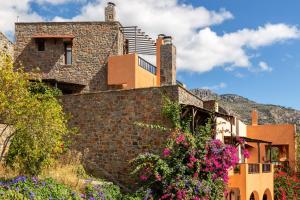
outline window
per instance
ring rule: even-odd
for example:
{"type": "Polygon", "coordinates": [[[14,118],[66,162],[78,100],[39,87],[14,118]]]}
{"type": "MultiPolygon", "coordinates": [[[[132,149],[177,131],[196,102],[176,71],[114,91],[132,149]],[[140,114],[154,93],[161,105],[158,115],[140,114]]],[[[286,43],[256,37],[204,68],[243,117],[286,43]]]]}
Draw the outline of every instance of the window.
{"type": "Polygon", "coordinates": [[[65,64],[67,65],[71,65],[72,63],[72,44],[68,43],[66,43],[65,46],[65,64]]]}
{"type": "Polygon", "coordinates": [[[37,43],[38,52],[39,51],[45,51],[45,40],[41,39],[40,39],[36,41],[37,43]]]}

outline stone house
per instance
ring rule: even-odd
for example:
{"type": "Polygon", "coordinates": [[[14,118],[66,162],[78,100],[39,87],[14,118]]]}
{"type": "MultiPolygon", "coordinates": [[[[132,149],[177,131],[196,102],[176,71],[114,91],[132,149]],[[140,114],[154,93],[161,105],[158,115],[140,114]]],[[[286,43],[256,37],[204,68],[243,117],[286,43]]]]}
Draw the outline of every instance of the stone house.
{"type": "Polygon", "coordinates": [[[13,57],[13,53],[14,47],[13,43],[8,39],[6,37],[3,33],[0,32],[0,54],[5,53],[11,56],[12,57],[13,57]]]}
{"type": "MultiPolygon", "coordinates": [[[[38,73],[44,82],[62,90],[64,95],[58,98],[66,112],[71,114],[70,126],[78,128],[79,134],[74,137],[72,148],[82,153],[85,167],[91,174],[109,179],[126,189],[130,189],[134,180],[131,176],[129,161],[141,153],[150,152],[160,153],[164,143],[168,137],[168,133],[141,127],[134,124],[138,122],[170,126],[170,122],[162,115],[163,97],[166,96],[182,105],[182,118],[192,116],[191,127],[192,132],[199,126],[205,124],[214,112],[217,129],[224,126],[218,126],[218,122],[225,124],[224,128],[230,127],[236,129],[235,136],[248,136],[242,131],[246,128],[235,118],[224,111],[214,102],[205,102],[184,88],[181,83],[176,81],[176,50],[171,37],[160,34],[154,41],[136,26],[125,27],[119,22],[115,21],[116,17],[115,7],[114,3],[109,3],[105,9],[105,22],[53,22],[15,23],[16,42],[14,51],[15,67],[23,66],[26,71],[34,71],[38,73]],[[144,54],[155,58],[154,63],[146,60],[144,54]]],[[[273,174],[271,169],[263,174],[259,172],[252,176],[247,171],[250,165],[244,164],[241,168],[241,176],[234,176],[232,184],[234,190],[232,199],[249,199],[249,195],[254,195],[255,190],[262,196],[268,187],[272,197],[273,189],[267,185],[260,185],[258,189],[251,187],[246,191],[246,187],[239,190],[238,185],[247,178],[253,180],[257,178],[264,179],[273,179],[273,174]]],[[[226,137],[232,139],[232,135],[224,134],[215,136],[226,142],[226,137]]],[[[263,166],[259,163],[255,163],[258,168],[263,166]]]]}

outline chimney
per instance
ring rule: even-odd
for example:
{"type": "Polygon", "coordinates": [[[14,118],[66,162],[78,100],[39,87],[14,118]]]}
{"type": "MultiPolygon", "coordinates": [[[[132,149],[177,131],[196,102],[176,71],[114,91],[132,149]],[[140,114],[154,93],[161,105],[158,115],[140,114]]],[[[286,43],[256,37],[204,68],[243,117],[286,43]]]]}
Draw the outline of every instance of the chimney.
{"type": "Polygon", "coordinates": [[[204,101],[203,104],[204,109],[206,109],[213,112],[219,112],[219,105],[217,101],[215,100],[207,100],[209,101],[204,101]]]}
{"type": "Polygon", "coordinates": [[[258,125],[258,114],[256,110],[253,110],[252,113],[252,125],[258,125]]]}
{"type": "Polygon", "coordinates": [[[161,45],[160,52],[160,82],[162,86],[165,85],[176,85],[176,48],[172,43],[172,37],[170,36],[164,36],[163,40],[163,44],[161,45]]]}
{"type": "Polygon", "coordinates": [[[105,21],[108,22],[112,22],[116,21],[116,15],[115,4],[111,2],[108,2],[106,7],[105,8],[105,21]]]}
{"type": "Polygon", "coordinates": [[[161,66],[161,46],[163,45],[164,41],[164,39],[165,35],[163,34],[159,34],[156,40],[156,59],[157,75],[156,73],[157,78],[156,81],[157,79],[157,84],[155,85],[160,86],[161,84],[160,78],[161,74],[160,76],[161,66]]]}

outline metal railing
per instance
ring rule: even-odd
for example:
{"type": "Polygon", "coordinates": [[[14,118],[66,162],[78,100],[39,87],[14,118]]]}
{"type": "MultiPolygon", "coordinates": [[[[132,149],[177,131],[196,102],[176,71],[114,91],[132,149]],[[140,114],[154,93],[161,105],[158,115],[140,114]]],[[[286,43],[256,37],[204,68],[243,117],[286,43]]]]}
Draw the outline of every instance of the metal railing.
{"type": "Polygon", "coordinates": [[[263,173],[267,173],[271,172],[271,164],[267,163],[263,164],[262,165],[262,171],[263,173]]]}
{"type": "Polygon", "coordinates": [[[248,174],[255,174],[260,173],[260,164],[248,164],[248,174]]]}
{"type": "Polygon", "coordinates": [[[153,65],[142,58],[140,57],[138,57],[138,65],[144,69],[155,75],[156,75],[157,71],[157,68],[153,65]]]}

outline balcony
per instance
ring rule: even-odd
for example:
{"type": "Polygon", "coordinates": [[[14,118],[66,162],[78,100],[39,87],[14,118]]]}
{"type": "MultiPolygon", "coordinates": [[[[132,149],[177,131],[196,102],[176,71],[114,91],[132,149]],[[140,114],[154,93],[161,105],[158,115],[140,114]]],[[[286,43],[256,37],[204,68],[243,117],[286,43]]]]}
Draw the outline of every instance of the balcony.
{"type": "Polygon", "coordinates": [[[235,169],[231,170],[229,174],[229,185],[230,191],[228,199],[233,200],[262,200],[260,199],[268,200],[272,200],[273,194],[273,165],[268,163],[261,164],[257,163],[249,164],[251,163],[243,163],[238,165],[235,169]]]}
{"type": "Polygon", "coordinates": [[[113,56],[109,57],[108,62],[108,86],[112,89],[129,89],[140,88],[153,87],[157,86],[157,71],[156,67],[139,56],[135,53],[129,54],[118,56],[113,56]]]}

